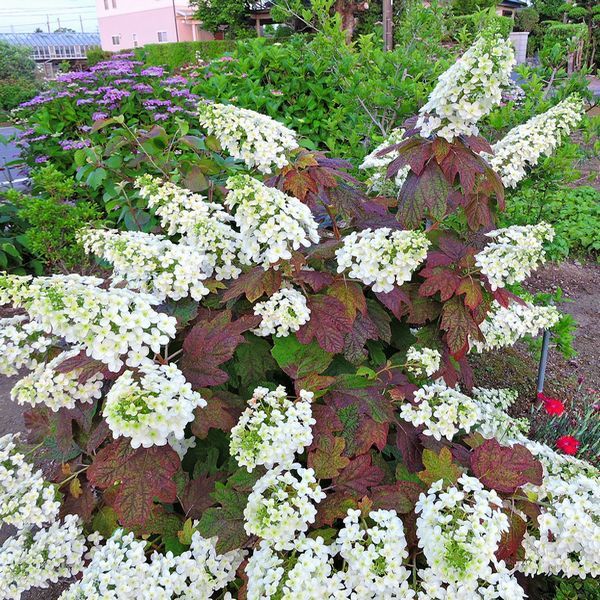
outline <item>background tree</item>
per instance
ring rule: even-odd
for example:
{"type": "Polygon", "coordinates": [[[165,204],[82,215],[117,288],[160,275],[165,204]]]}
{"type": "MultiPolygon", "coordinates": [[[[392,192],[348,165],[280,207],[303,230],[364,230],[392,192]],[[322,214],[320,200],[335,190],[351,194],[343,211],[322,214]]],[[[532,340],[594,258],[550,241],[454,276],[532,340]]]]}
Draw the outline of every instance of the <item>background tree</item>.
{"type": "Polygon", "coordinates": [[[216,2],[209,0],[191,0],[190,4],[197,9],[196,16],[203,24],[203,28],[214,33],[221,31],[225,31],[226,36],[232,38],[247,37],[252,30],[251,22],[249,18],[250,3],[246,0],[220,0],[216,2]]]}
{"type": "Polygon", "coordinates": [[[20,78],[30,80],[35,79],[35,63],[31,57],[29,49],[0,41],[0,80],[15,79],[20,78]]]}
{"type": "Polygon", "coordinates": [[[349,43],[359,22],[360,16],[369,9],[369,2],[362,0],[313,0],[309,2],[305,0],[275,0],[272,15],[275,20],[289,21],[298,20],[308,26],[318,30],[323,30],[324,24],[328,23],[331,16],[338,15],[339,25],[344,32],[346,40],[349,43]]]}

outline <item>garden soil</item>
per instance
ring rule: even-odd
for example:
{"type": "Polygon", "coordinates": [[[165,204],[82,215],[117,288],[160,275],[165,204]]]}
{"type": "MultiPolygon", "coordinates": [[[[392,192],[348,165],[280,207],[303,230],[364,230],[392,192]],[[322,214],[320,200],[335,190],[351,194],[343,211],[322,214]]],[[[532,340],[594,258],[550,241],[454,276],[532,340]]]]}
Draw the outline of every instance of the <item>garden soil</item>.
{"type": "MultiPolygon", "coordinates": [[[[571,313],[579,324],[574,344],[579,355],[567,362],[555,352],[550,352],[546,391],[568,401],[576,402],[579,382],[587,389],[600,391],[600,280],[600,264],[582,264],[570,261],[559,265],[549,264],[539,269],[527,282],[528,289],[537,292],[553,292],[559,287],[563,290],[566,301],[560,306],[561,310],[571,313]]],[[[479,357],[476,363],[475,376],[477,385],[493,387],[512,387],[519,390],[520,397],[517,413],[527,414],[535,397],[537,362],[529,349],[524,345],[518,344],[513,348],[479,357]]],[[[10,432],[24,431],[22,414],[25,409],[10,401],[10,390],[17,378],[0,378],[0,436],[10,432]]],[[[36,590],[23,595],[23,600],[56,600],[64,587],[59,585],[48,589],[36,590]]],[[[0,542],[10,533],[8,528],[0,529],[0,542]]]]}

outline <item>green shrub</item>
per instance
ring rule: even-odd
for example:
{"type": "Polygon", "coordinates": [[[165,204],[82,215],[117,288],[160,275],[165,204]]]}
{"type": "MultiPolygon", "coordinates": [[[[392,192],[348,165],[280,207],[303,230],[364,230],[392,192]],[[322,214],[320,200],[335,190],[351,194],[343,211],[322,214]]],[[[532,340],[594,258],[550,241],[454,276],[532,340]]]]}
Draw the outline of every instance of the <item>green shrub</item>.
{"type": "Polygon", "coordinates": [[[231,40],[213,40],[209,41],[180,42],[161,44],[149,44],[135,50],[136,58],[143,61],[146,65],[153,66],[165,65],[172,69],[178,68],[188,64],[194,64],[197,60],[197,56],[205,60],[211,60],[222,56],[227,53],[235,50],[236,46],[236,42],[231,40]]]}
{"type": "Polygon", "coordinates": [[[532,32],[539,21],[539,14],[536,9],[532,7],[528,7],[517,11],[514,20],[514,30],[522,32],[532,32]]]}
{"type": "Polygon", "coordinates": [[[76,239],[76,232],[83,227],[94,224],[99,226],[100,212],[94,204],[86,201],[77,202],[71,199],[75,192],[75,182],[73,178],[67,177],[50,164],[42,168],[33,175],[35,195],[31,196],[17,193],[11,195],[12,204],[18,209],[18,217],[26,224],[21,238],[29,252],[45,264],[48,270],[67,272],[74,270],[84,272],[89,264],[89,260],[76,239]]]}
{"type": "Polygon", "coordinates": [[[31,81],[35,79],[35,63],[31,56],[30,51],[27,47],[13,45],[4,41],[0,41],[0,80],[13,79],[26,79],[31,81]]]}
{"type": "Polygon", "coordinates": [[[587,578],[583,580],[577,577],[567,579],[555,577],[557,583],[554,600],[600,600],[600,581],[596,578],[587,578]]]}
{"type": "Polygon", "coordinates": [[[483,29],[488,29],[496,31],[504,37],[508,37],[513,29],[514,21],[511,17],[507,17],[494,14],[487,11],[483,11],[478,13],[448,17],[448,33],[451,39],[457,40],[469,46],[483,29]]]}
{"type": "Polygon", "coordinates": [[[264,113],[284,123],[317,144],[320,149],[328,150],[339,156],[361,159],[375,137],[379,140],[424,103],[437,76],[445,69],[450,52],[438,46],[436,55],[427,52],[419,43],[384,53],[379,42],[371,36],[363,36],[354,48],[328,43],[321,35],[311,39],[298,35],[283,44],[270,44],[263,38],[238,43],[237,50],[228,61],[214,61],[205,68],[206,77],[192,91],[217,101],[234,101],[239,106],[264,113]]]}
{"type": "Polygon", "coordinates": [[[0,80],[0,112],[5,111],[9,111],[36,95],[39,89],[39,85],[33,80],[20,78],[16,79],[4,79],[0,80]]]}
{"type": "Polygon", "coordinates": [[[112,53],[108,51],[103,50],[99,48],[92,48],[86,52],[87,61],[87,65],[90,67],[95,65],[102,61],[106,60],[110,57],[112,53]]]}

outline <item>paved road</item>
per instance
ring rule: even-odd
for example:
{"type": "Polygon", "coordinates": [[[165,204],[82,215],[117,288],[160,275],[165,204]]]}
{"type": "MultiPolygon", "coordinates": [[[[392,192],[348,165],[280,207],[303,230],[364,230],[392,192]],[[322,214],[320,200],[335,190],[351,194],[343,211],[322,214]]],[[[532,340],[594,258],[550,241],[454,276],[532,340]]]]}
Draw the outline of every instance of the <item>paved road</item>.
{"type": "Polygon", "coordinates": [[[2,138],[7,138],[18,132],[17,128],[9,126],[0,127],[0,158],[0,190],[12,186],[22,190],[26,181],[25,174],[21,168],[13,166],[6,166],[6,164],[19,158],[19,150],[13,141],[6,143],[2,143],[2,138]]]}

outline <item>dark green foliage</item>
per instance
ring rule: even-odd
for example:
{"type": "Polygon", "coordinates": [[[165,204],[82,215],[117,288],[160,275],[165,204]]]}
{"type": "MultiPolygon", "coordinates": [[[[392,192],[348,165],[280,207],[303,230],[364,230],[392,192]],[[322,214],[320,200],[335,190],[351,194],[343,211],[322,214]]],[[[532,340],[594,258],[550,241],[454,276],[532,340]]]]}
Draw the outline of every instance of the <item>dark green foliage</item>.
{"type": "Polygon", "coordinates": [[[527,7],[517,11],[514,20],[514,30],[522,32],[531,32],[539,22],[540,18],[539,14],[535,8],[531,7],[527,7]]]}
{"type": "Polygon", "coordinates": [[[87,64],[89,67],[93,66],[102,61],[109,59],[112,53],[98,48],[92,48],[86,52],[87,64]]]}
{"type": "Polygon", "coordinates": [[[35,63],[31,57],[30,52],[26,47],[15,46],[0,40],[0,121],[3,112],[8,111],[34,96],[40,86],[35,80],[35,63]]]}
{"type": "Polygon", "coordinates": [[[281,121],[315,143],[318,148],[328,150],[337,155],[360,159],[373,144],[417,109],[425,101],[434,81],[446,66],[447,51],[437,48],[442,60],[435,60],[417,45],[387,53],[382,51],[379,41],[370,36],[363,36],[355,49],[342,45],[328,44],[321,36],[311,39],[298,35],[284,44],[272,45],[262,38],[239,43],[232,61],[214,61],[206,69],[211,75],[193,91],[222,102],[235,99],[236,105],[261,112],[281,121]]]}
{"type": "Polygon", "coordinates": [[[25,79],[17,79],[12,78],[8,79],[0,79],[0,114],[4,111],[8,111],[16,107],[21,103],[26,101],[35,96],[39,89],[39,84],[33,80],[25,79]]]}
{"type": "Polygon", "coordinates": [[[568,579],[562,579],[555,576],[556,586],[554,600],[600,600],[600,581],[596,578],[587,578],[583,580],[576,577],[568,579]]]}
{"type": "Polygon", "coordinates": [[[68,178],[51,165],[39,170],[34,176],[34,190],[36,194],[32,196],[17,194],[11,194],[12,204],[18,212],[18,217],[22,224],[23,232],[19,239],[27,249],[29,253],[45,264],[49,270],[66,272],[74,270],[81,272],[89,265],[88,259],[76,240],[76,232],[84,226],[99,225],[100,212],[93,203],[74,201],[75,185],[73,178],[68,178]]]}
{"type": "Polygon", "coordinates": [[[252,23],[248,15],[251,3],[247,0],[220,0],[217,2],[210,0],[191,0],[190,4],[197,10],[196,15],[205,29],[212,32],[224,31],[227,37],[233,39],[243,37],[249,37],[252,33],[252,23]]]}
{"type": "Polygon", "coordinates": [[[16,46],[0,40],[0,80],[13,79],[24,79],[32,81],[35,77],[35,63],[31,57],[29,49],[21,46],[16,46]]]}
{"type": "Polygon", "coordinates": [[[498,15],[492,12],[484,11],[476,13],[460,15],[448,18],[448,33],[450,38],[459,41],[464,45],[470,45],[483,29],[488,29],[500,33],[503,37],[507,37],[513,29],[514,22],[512,18],[498,15]]]}
{"type": "Polygon", "coordinates": [[[163,65],[173,69],[181,67],[185,65],[196,63],[199,56],[202,60],[211,60],[222,56],[227,53],[235,51],[236,46],[236,42],[231,40],[214,40],[210,41],[182,42],[160,44],[148,44],[141,48],[135,50],[136,58],[143,61],[146,65],[153,66],[163,65]]]}

